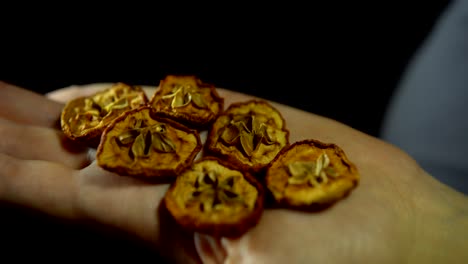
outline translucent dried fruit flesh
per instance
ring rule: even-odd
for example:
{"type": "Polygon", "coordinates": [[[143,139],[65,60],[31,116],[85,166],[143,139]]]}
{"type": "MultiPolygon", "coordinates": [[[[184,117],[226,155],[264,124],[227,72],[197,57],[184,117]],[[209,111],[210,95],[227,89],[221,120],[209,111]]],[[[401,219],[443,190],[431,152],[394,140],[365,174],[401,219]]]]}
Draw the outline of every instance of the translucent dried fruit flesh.
{"type": "Polygon", "coordinates": [[[268,165],[284,147],[288,145],[289,139],[288,140],[289,132],[286,128],[284,120],[279,111],[265,101],[253,100],[232,104],[224,113],[219,116],[213,124],[207,139],[206,148],[208,151],[216,156],[220,156],[232,162],[237,168],[254,172],[258,172],[268,165]]]}
{"type": "Polygon", "coordinates": [[[198,132],[166,118],[157,115],[151,107],[144,106],[137,109],[129,111],[115,119],[104,131],[97,152],[97,161],[100,166],[108,170],[124,175],[137,176],[146,178],[161,177],[174,177],[192,163],[197,154],[201,150],[202,144],[198,132]]]}
{"type": "Polygon", "coordinates": [[[65,106],[62,112],[61,119],[61,126],[64,133],[70,138],[74,140],[79,139],[90,142],[94,139],[99,138],[106,126],[114,119],[125,111],[137,108],[147,103],[148,99],[142,88],[138,86],[132,86],[122,83],[117,83],[102,91],[96,93],[92,95],[71,100],[65,106]]]}
{"type": "Polygon", "coordinates": [[[196,128],[205,128],[210,125],[223,109],[224,101],[218,94],[214,86],[203,82],[195,76],[186,75],[169,75],[160,82],[159,90],[153,96],[150,101],[151,106],[158,111],[160,111],[167,116],[187,125],[196,128]]]}
{"type": "Polygon", "coordinates": [[[210,234],[217,236],[240,236],[257,223],[263,210],[263,190],[261,185],[249,174],[232,168],[218,159],[211,157],[206,157],[195,163],[181,174],[171,186],[167,192],[164,199],[167,209],[179,224],[191,231],[210,234]]]}
{"type": "Polygon", "coordinates": [[[330,204],[340,199],[346,195],[357,186],[359,179],[359,175],[356,166],[349,161],[343,150],[334,144],[329,144],[314,140],[304,140],[293,144],[283,150],[267,169],[265,181],[268,189],[277,203],[290,207],[305,208],[318,205],[330,204]]]}

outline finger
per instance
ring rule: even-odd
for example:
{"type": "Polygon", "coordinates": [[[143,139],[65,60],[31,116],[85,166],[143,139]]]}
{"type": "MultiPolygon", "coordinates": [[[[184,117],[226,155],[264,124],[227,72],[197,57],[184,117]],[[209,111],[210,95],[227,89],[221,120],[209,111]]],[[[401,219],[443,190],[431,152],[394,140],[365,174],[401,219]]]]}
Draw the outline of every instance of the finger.
{"type": "MultiPolygon", "coordinates": [[[[362,143],[354,140],[348,140],[351,138],[356,138],[356,133],[360,133],[345,125],[330,119],[287,106],[276,102],[270,101],[270,103],[280,111],[285,119],[287,127],[290,132],[290,141],[293,142],[308,138],[313,138],[328,142],[334,142],[342,145],[351,144],[358,146],[362,143]]],[[[51,92],[47,96],[52,99],[61,102],[65,102],[71,99],[81,96],[86,96],[102,90],[110,86],[112,83],[96,83],[98,84],[78,85],[68,87],[51,92]]],[[[261,99],[261,98],[221,88],[216,88],[219,95],[224,98],[225,108],[229,107],[232,103],[245,101],[252,99],[261,99]]],[[[158,87],[148,86],[143,86],[146,93],[149,98],[155,93],[158,87]]]]}
{"type": "Polygon", "coordinates": [[[88,96],[105,89],[111,86],[113,83],[94,83],[96,84],[82,85],[74,85],[67,87],[62,88],[45,94],[45,96],[53,100],[64,103],[75,98],[83,96],[88,96]]]}
{"type": "MultiPolygon", "coordinates": [[[[198,233],[197,232],[194,236],[195,248],[203,263],[212,264],[225,263],[226,257],[226,252],[222,246],[220,240],[210,236],[198,233]]],[[[242,263],[238,261],[239,262],[231,262],[234,263],[242,263]]],[[[230,256],[231,261],[233,256],[230,256]]]]}
{"type": "Polygon", "coordinates": [[[63,104],[50,100],[43,96],[34,92],[0,81],[0,89],[1,93],[0,102],[0,117],[25,124],[50,127],[55,127],[59,119],[63,104]]]}
{"type": "MultiPolygon", "coordinates": [[[[312,137],[317,139],[321,139],[325,141],[344,142],[348,141],[348,137],[354,137],[356,133],[347,137],[348,133],[342,133],[343,130],[351,133],[353,129],[345,125],[330,119],[287,106],[282,104],[270,101],[282,114],[291,133],[291,142],[312,137]]],[[[47,96],[52,99],[61,102],[65,102],[76,97],[89,95],[109,87],[112,83],[97,83],[99,84],[79,85],[71,86],[48,93],[47,96]]],[[[240,102],[252,99],[262,99],[253,96],[221,88],[217,88],[219,95],[224,98],[225,106],[226,107],[235,102],[240,102]]],[[[151,97],[158,87],[143,86],[147,95],[151,97]]]]}
{"type": "MultiPolygon", "coordinates": [[[[75,85],[67,87],[50,92],[46,94],[47,97],[53,100],[64,103],[72,99],[83,96],[89,96],[112,86],[114,83],[94,83],[96,84],[80,85],[75,85]]],[[[153,95],[157,87],[153,86],[141,86],[145,92],[149,99],[153,95]]]]}
{"type": "Polygon", "coordinates": [[[31,160],[21,160],[2,153],[0,153],[0,200],[16,204],[37,210],[47,214],[63,218],[72,219],[76,219],[76,212],[74,204],[75,195],[76,191],[72,175],[74,175],[75,171],[65,166],[47,161],[31,160]]]}
{"type": "Polygon", "coordinates": [[[41,160],[60,163],[71,168],[82,168],[90,163],[87,148],[76,144],[70,141],[59,131],[42,127],[26,125],[21,125],[5,119],[0,119],[0,152],[20,159],[41,160]]]}

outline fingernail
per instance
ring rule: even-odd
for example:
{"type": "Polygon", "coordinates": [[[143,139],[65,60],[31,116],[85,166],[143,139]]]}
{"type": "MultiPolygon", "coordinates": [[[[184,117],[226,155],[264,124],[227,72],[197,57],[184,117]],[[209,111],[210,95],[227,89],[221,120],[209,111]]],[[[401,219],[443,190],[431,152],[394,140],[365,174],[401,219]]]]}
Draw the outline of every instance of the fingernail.
{"type": "Polygon", "coordinates": [[[194,239],[195,247],[198,254],[203,263],[212,264],[220,264],[225,262],[226,257],[226,253],[223,247],[222,247],[220,239],[207,235],[198,233],[194,233],[194,239]]]}

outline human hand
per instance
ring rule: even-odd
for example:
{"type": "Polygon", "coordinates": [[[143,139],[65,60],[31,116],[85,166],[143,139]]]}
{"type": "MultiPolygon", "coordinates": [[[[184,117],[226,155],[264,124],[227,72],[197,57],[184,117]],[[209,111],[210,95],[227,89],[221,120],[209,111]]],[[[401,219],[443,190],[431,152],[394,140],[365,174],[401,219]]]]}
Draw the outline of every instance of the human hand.
{"type": "Polygon", "coordinates": [[[78,222],[98,228],[110,228],[115,231],[121,231],[130,236],[143,241],[157,250],[160,254],[179,263],[198,263],[193,244],[193,236],[185,237],[172,227],[172,223],[163,220],[159,210],[160,202],[169,184],[149,184],[142,181],[108,172],[97,166],[95,159],[95,150],[74,144],[64,136],[60,129],[58,121],[65,102],[76,97],[93,93],[104,88],[106,84],[61,89],[44,96],[4,83],[0,83],[0,136],[0,201],[16,204],[59,218],[78,222]],[[180,249],[174,253],[173,249],[180,249]]]}
{"type": "MultiPolygon", "coordinates": [[[[359,170],[361,177],[360,185],[349,196],[326,210],[314,214],[284,209],[266,209],[258,225],[238,239],[214,238],[205,235],[195,234],[195,246],[203,261],[209,263],[301,263],[386,262],[390,263],[444,257],[448,260],[466,255],[462,250],[467,228],[466,197],[439,183],[421,169],[412,158],[393,146],[332,120],[286,106],[273,103],[286,119],[291,142],[311,138],[339,145],[359,170]],[[440,249],[436,252],[426,250],[435,246],[440,249]],[[447,220],[454,222],[451,226],[447,225],[447,220]],[[429,254],[440,254],[434,257],[429,254]]],[[[184,263],[197,262],[192,236],[181,232],[158,214],[158,208],[168,186],[164,184],[155,185],[107,172],[98,167],[90,150],[71,144],[55,126],[63,104],[6,84],[1,84],[2,95],[0,105],[0,199],[36,209],[45,213],[72,220],[90,220],[125,231],[154,245],[176,262],[184,263]],[[24,104],[16,104],[20,99],[24,104]]],[[[52,99],[64,102],[74,97],[95,91],[103,86],[90,86],[85,88],[60,90],[49,95],[52,99]]],[[[218,89],[227,106],[232,102],[248,100],[250,96],[230,91],[218,89]]],[[[152,94],[155,89],[147,89],[147,94],[152,94]]]]}

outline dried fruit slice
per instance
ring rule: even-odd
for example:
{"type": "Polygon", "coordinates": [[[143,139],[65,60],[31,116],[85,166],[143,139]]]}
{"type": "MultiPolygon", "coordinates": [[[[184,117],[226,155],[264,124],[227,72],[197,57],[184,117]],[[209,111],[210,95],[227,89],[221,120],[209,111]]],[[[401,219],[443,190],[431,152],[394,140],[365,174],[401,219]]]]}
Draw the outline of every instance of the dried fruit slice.
{"type": "Polygon", "coordinates": [[[323,205],[328,205],[342,198],[358,185],[359,175],[356,166],[350,162],[341,148],[334,144],[325,143],[315,140],[304,140],[295,143],[284,149],[271,164],[267,169],[265,181],[266,185],[276,202],[287,207],[300,208],[311,208],[323,205]]]}
{"type": "Polygon", "coordinates": [[[144,106],[137,109],[128,111],[114,120],[104,131],[97,152],[97,164],[107,170],[115,172],[119,174],[145,178],[150,179],[154,178],[163,179],[173,178],[192,163],[197,154],[201,150],[202,146],[200,137],[197,131],[188,128],[172,120],[163,117],[154,112],[152,108],[148,106],[144,106]]]}
{"type": "Polygon", "coordinates": [[[219,96],[214,86],[203,82],[195,76],[189,75],[168,75],[160,83],[159,90],[154,94],[149,103],[153,108],[167,116],[190,127],[201,129],[205,129],[210,125],[223,109],[224,99],[219,96]]]}
{"type": "Polygon", "coordinates": [[[66,136],[73,140],[79,140],[93,146],[97,146],[101,135],[106,126],[115,118],[124,112],[128,110],[137,108],[147,103],[148,99],[143,89],[139,86],[132,86],[122,83],[116,83],[106,89],[89,96],[74,99],[68,102],[63,109],[61,115],[61,127],[66,136]]]}
{"type": "Polygon", "coordinates": [[[250,100],[248,101],[231,104],[228,109],[216,119],[211,128],[205,145],[207,152],[214,156],[218,156],[231,162],[236,168],[256,173],[262,170],[274,159],[281,149],[289,144],[289,132],[285,126],[285,122],[279,111],[266,101],[258,100],[250,100]]]}
{"type": "Polygon", "coordinates": [[[171,186],[166,193],[164,200],[167,209],[178,223],[189,231],[204,233],[216,236],[236,237],[241,235],[257,224],[263,211],[263,203],[264,195],[262,185],[249,174],[235,169],[215,157],[204,157],[182,173],[171,186]]]}

